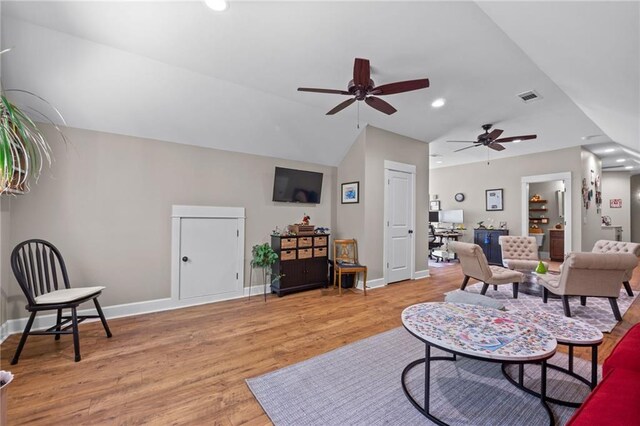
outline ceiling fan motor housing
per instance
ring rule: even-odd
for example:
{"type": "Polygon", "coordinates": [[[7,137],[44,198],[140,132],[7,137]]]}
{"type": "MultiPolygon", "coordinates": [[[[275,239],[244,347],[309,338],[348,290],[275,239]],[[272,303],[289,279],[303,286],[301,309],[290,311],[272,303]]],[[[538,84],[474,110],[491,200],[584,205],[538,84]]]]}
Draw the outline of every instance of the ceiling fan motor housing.
{"type": "Polygon", "coordinates": [[[356,85],[353,80],[350,80],[348,87],[348,92],[354,95],[356,99],[360,101],[365,100],[368,94],[375,86],[374,81],[370,78],[368,86],[356,85]]]}

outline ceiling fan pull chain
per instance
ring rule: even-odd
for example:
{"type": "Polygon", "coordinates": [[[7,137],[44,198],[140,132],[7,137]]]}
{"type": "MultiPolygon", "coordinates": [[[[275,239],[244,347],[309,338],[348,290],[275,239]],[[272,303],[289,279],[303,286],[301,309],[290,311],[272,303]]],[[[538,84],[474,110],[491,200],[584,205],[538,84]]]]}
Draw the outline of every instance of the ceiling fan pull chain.
{"type": "Polygon", "coordinates": [[[360,127],[359,125],[360,123],[359,111],[359,107],[360,103],[358,101],[357,106],[357,129],[361,128],[360,127]]]}

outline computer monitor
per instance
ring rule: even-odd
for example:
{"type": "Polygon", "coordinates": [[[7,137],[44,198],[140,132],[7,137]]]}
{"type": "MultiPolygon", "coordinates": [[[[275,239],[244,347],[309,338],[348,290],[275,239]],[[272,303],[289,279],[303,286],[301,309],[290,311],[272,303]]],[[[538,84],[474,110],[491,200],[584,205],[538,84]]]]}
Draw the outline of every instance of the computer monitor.
{"type": "Polygon", "coordinates": [[[462,208],[457,210],[441,210],[439,213],[439,222],[444,223],[451,224],[451,228],[453,228],[455,224],[460,224],[464,223],[463,212],[462,208]]]}

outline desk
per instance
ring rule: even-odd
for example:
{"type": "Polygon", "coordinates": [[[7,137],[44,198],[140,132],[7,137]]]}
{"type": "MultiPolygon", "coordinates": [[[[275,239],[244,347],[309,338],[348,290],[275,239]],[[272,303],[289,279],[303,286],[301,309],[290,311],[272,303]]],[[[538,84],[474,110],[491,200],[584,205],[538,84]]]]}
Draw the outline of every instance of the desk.
{"type": "Polygon", "coordinates": [[[448,244],[449,240],[457,241],[463,234],[457,231],[442,231],[436,230],[434,234],[433,234],[436,238],[440,238],[440,240],[443,244],[442,248],[438,250],[432,250],[430,255],[437,260],[442,260],[457,259],[457,254],[448,252],[448,244]],[[450,256],[453,255],[453,257],[450,256]]]}

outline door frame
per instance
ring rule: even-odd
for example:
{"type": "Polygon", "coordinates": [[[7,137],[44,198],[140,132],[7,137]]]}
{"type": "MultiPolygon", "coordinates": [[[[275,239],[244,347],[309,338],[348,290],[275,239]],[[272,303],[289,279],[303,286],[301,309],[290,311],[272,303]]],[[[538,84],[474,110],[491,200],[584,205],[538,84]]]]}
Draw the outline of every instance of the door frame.
{"type": "Polygon", "coordinates": [[[522,202],[521,215],[521,228],[523,236],[529,236],[529,183],[535,183],[558,181],[564,181],[565,190],[564,205],[564,250],[566,254],[572,251],[572,179],[571,172],[561,172],[549,174],[528,176],[521,177],[521,198],[522,202]]]}
{"type": "MultiPolygon", "coordinates": [[[[416,228],[415,224],[416,210],[416,166],[411,164],[402,163],[388,160],[384,160],[384,181],[388,182],[389,178],[389,171],[398,171],[410,174],[410,179],[412,187],[411,195],[412,199],[412,205],[410,221],[411,230],[415,231],[411,235],[410,251],[411,249],[409,269],[411,274],[410,279],[415,279],[416,228]]],[[[389,235],[387,223],[389,219],[388,203],[389,195],[389,184],[383,182],[384,189],[383,230],[383,274],[384,286],[389,283],[388,269],[387,265],[389,257],[388,251],[389,235]]]]}
{"type": "Polygon", "coordinates": [[[180,205],[173,205],[171,220],[172,224],[171,251],[171,299],[175,307],[180,307],[189,306],[236,298],[242,296],[244,292],[245,246],[245,208],[239,207],[198,206],[180,205]],[[181,218],[206,218],[213,219],[217,218],[232,219],[237,219],[238,223],[238,245],[236,254],[238,262],[238,280],[241,284],[237,294],[233,293],[228,293],[221,295],[211,295],[193,298],[183,299],[179,299],[180,277],[180,254],[181,218]]]}

